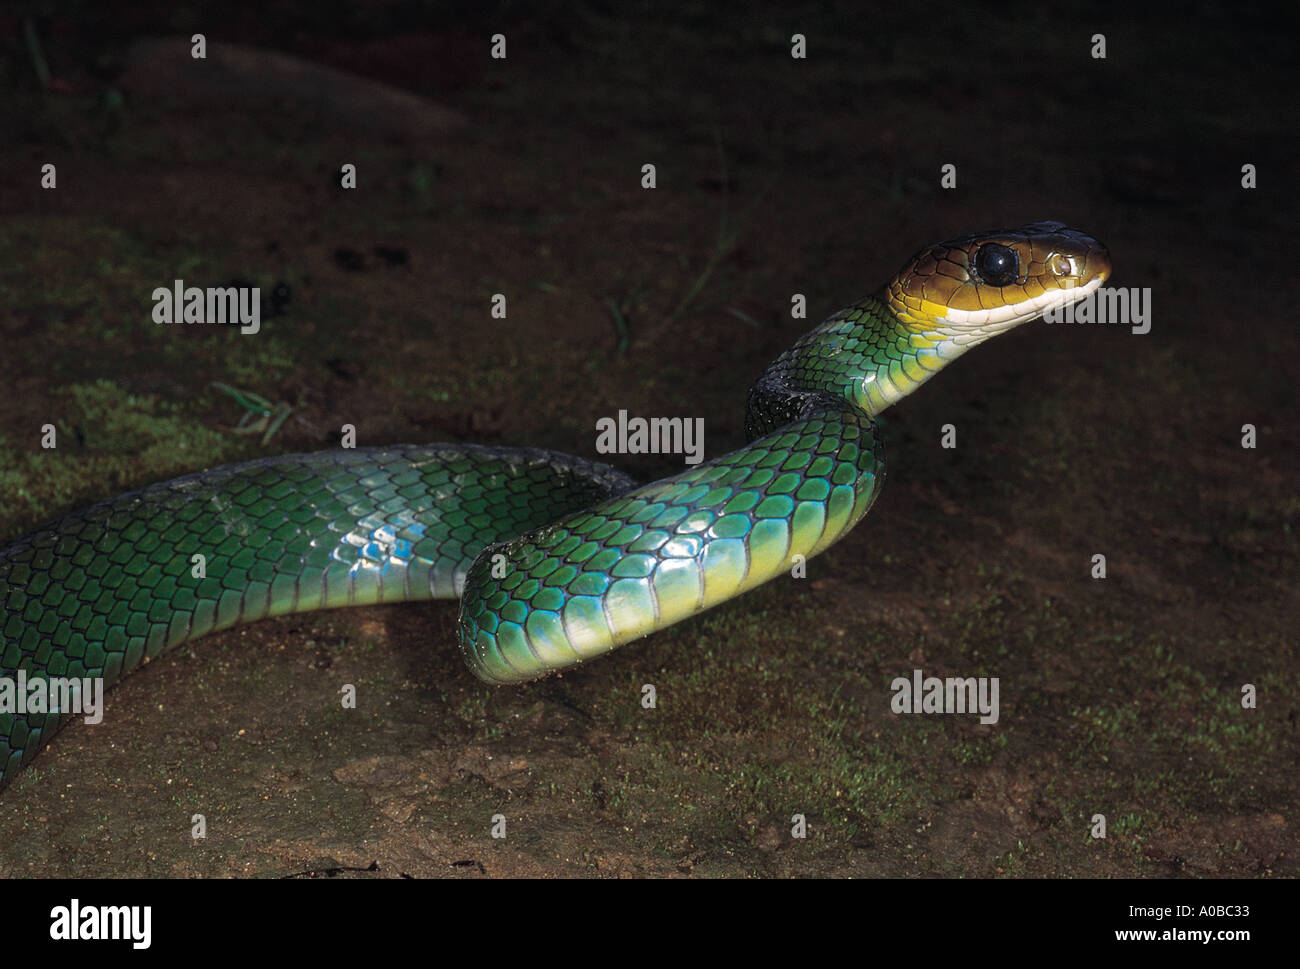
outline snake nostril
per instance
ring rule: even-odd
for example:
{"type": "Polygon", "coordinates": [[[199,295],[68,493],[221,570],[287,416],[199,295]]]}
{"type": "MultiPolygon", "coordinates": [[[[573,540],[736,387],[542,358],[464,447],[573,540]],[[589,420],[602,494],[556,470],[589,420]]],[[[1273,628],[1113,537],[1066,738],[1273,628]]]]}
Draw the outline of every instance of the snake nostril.
{"type": "Polygon", "coordinates": [[[1048,268],[1055,276],[1067,276],[1071,277],[1079,275],[1077,260],[1068,254],[1054,253],[1048,260],[1048,268]]]}

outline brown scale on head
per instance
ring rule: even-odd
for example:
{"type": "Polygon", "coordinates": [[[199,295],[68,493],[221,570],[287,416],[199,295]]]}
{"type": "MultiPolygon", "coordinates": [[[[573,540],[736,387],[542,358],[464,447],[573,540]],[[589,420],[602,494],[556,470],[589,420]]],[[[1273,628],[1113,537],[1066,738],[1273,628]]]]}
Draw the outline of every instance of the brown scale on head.
{"type": "Polygon", "coordinates": [[[889,284],[885,296],[894,312],[910,331],[973,343],[1087,295],[1099,287],[1111,272],[1110,256],[1104,246],[1087,235],[1058,222],[1042,222],[966,236],[923,249],[889,284]]]}

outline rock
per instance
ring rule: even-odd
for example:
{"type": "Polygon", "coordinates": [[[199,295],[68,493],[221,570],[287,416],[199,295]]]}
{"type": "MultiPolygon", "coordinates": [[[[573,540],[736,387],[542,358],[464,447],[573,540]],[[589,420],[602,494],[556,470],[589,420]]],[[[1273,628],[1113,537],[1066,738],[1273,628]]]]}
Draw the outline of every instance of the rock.
{"type": "Polygon", "coordinates": [[[166,97],[201,106],[275,103],[280,100],[295,100],[349,131],[362,130],[416,141],[440,137],[466,124],[465,116],[413,94],[284,53],[234,44],[209,42],[206,59],[193,59],[190,42],[186,37],[138,40],[130,49],[119,85],[136,96],[166,97]]]}

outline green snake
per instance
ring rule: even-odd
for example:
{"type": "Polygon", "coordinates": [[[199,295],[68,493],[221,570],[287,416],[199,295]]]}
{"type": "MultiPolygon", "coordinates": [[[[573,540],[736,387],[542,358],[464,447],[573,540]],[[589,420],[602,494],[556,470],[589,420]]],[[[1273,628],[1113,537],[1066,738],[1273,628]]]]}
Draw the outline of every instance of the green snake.
{"type": "MultiPolygon", "coordinates": [[[[585,661],[754,589],[839,541],[869,510],[883,483],[883,452],[873,418],[975,344],[1097,290],[1110,273],[1109,255],[1097,241],[1060,223],[1046,222],[962,237],[923,249],[882,290],[831,316],[781,355],[750,388],[746,419],[747,446],[645,486],[606,465],[548,451],[453,444],[401,445],[274,457],[203,471],[122,495],[60,518],[0,550],[0,681],[50,682],[52,678],[102,678],[104,688],[170,648],[204,634],[270,616],[337,607],[460,596],[458,640],[470,669],[488,683],[518,683],[585,661]]],[[[12,704],[0,713],[0,788],[12,779],[76,713],[12,704]]]]}

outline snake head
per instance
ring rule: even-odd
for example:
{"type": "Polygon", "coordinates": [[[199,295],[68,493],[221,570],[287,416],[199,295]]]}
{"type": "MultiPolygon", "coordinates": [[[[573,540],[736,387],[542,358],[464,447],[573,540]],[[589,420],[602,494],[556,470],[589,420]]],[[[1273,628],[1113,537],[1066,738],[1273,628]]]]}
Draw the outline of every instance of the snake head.
{"type": "Polygon", "coordinates": [[[1107,248],[1093,238],[1060,222],[1037,222],[1018,227],[973,234],[928,247],[913,258],[887,287],[886,297],[897,318],[912,333],[917,345],[925,345],[959,352],[1048,311],[1078,301],[1099,288],[1112,272],[1107,248]]]}

